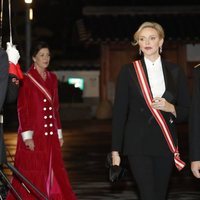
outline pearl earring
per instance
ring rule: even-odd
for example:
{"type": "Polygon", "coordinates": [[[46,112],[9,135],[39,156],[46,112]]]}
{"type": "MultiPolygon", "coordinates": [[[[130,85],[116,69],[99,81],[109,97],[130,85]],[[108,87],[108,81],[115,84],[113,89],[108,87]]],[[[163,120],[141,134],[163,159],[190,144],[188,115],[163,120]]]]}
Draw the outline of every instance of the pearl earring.
{"type": "Polygon", "coordinates": [[[162,47],[159,47],[159,52],[161,55],[162,51],[162,47]]]}

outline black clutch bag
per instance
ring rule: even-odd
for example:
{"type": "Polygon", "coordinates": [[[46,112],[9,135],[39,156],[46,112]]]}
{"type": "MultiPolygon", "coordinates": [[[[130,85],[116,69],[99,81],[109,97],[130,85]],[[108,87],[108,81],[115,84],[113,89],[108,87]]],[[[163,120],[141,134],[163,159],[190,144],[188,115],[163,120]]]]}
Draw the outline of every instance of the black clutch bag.
{"type": "Polygon", "coordinates": [[[117,181],[121,180],[125,173],[126,168],[125,167],[124,162],[124,158],[123,160],[121,156],[120,155],[121,159],[121,163],[120,166],[114,165],[112,165],[112,154],[110,153],[107,154],[106,162],[106,166],[108,169],[108,177],[109,181],[113,182],[117,182],[117,181]]]}

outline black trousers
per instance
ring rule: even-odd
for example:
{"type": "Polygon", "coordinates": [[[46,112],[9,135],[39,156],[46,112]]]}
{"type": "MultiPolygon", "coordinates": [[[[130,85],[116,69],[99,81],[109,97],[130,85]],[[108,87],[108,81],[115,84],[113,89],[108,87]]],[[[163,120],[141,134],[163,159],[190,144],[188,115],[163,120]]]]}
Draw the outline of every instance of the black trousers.
{"type": "Polygon", "coordinates": [[[3,131],[3,125],[4,124],[0,123],[0,165],[6,163],[6,151],[4,142],[3,131]]]}
{"type": "Polygon", "coordinates": [[[173,165],[173,156],[166,157],[156,156],[128,156],[130,167],[131,170],[135,180],[139,189],[140,197],[141,200],[165,200],[169,181],[173,165]]]}

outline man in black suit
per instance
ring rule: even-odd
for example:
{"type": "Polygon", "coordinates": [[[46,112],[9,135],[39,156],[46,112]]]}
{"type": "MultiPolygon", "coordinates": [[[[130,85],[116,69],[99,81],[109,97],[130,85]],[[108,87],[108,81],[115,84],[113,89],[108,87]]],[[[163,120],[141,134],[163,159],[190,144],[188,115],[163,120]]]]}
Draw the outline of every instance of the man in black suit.
{"type": "Polygon", "coordinates": [[[19,79],[23,78],[22,77],[22,74],[20,70],[19,66],[17,66],[20,56],[18,50],[16,50],[15,46],[13,46],[9,43],[7,43],[7,50],[5,51],[4,49],[0,48],[0,164],[2,164],[6,162],[6,155],[4,142],[3,133],[3,106],[5,102],[6,101],[10,103],[15,101],[17,97],[19,84],[19,79]]]}
{"type": "Polygon", "coordinates": [[[190,121],[189,125],[190,129],[189,139],[190,149],[189,147],[190,152],[191,170],[193,174],[196,178],[200,178],[200,66],[198,66],[194,68],[194,83],[193,88],[192,103],[190,117],[190,121]]]}
{"type": "Polygon", "coordinates": [[[6,96],[7,91],[8,79],[9,74],[8,71],[9,66],[8,57],[6,51],[2,49],[0,49],[0,89],[0,112],[1,110],[0,119],[0,164],[5,163],[6,159],[5,147],[4,143],[3,134],[3,116],[2,111],[6,96]]]}
{"type": "MultiPolygon", "coordinates": [[[[7,43],[7,50],[5,51],[4,49],[0,48],[0,171],[2,167],[2,165],[7,163],[6,154],[6,150],[4,142],[3,131],[3,107],[5,102],[11,103],[15,101],[17,97],[19,85],[19,79],[23,78],[22,77],[22,74],[19,65],[17,64],[20,56],[19,53],[14,46],[13,46],[9,43],[7,43]]],[[[6,188],[2,185],[5,185],[0,181],[0,198],[3,199],[6,194],[6,188]]]]}

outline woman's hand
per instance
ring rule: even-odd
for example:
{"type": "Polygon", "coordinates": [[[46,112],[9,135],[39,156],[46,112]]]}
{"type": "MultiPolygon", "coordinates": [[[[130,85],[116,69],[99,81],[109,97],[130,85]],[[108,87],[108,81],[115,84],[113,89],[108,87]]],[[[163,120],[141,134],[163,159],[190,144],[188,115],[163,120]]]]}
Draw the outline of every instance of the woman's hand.
{"type": "Polygon", "coordinates": [[[153,100],[152,104],[150,105],[155,109],[156,109],[167,112],[171,112],[176,118],[176,113],[174,105],[168,102],[168,100],[167,102],[165,98],[157,97],[156,96],[153,100]]]}
{"type": "Polygon", "coordinates": [[[191,163],[191,170],[193,174],[196,178],[200,178],[200,161],[194,161],[192,162],[191,163]]]}
{"type": "Polygon", "coordinates": [[[114,166],[115,165],[119,166],[121,161],[119,154],[117,151],[112,151],[112,165],[114,166]]]}
{"type": "Polygon", "coordinates": [[[63,146],[64,142],[63,138],[60,138],[59,140],[61,148],[63,146]]]}
{"type": "Polygon", "coordinates": [[[32,151],[34,151],[35,146],[34,143],[33,139],[28,139],[24,141],[26,148],[32,151]]]}

